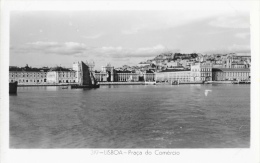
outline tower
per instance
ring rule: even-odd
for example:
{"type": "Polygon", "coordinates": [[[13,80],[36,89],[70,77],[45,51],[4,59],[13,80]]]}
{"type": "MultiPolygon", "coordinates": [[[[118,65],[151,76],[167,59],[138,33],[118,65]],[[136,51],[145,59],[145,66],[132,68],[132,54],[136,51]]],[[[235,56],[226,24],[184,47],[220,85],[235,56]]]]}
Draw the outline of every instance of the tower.
{"type": "Polygon", "coordinates": [[[226,60],[226,68],[232,68],[233,57],[232,56],[228,56],[226,60]]]}

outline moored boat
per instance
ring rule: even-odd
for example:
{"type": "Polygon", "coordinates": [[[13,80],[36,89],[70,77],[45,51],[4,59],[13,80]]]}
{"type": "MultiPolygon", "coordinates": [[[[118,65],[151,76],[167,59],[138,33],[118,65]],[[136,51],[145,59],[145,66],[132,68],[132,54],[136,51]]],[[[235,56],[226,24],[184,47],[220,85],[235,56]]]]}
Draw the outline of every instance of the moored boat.
{"type": "Polygon", "coordinates": [[[174,80],[176,81],[171,81],[171,85],[179,85],[179,83],[180,85],[179,80],[174,80]]]}
{"type": "Polygon", "coordinates": [[[10,82],[9,85],[9,94],[16,94],[17,92],[17,88],[18,82],[16,81],[14,82],[10,82]]]}

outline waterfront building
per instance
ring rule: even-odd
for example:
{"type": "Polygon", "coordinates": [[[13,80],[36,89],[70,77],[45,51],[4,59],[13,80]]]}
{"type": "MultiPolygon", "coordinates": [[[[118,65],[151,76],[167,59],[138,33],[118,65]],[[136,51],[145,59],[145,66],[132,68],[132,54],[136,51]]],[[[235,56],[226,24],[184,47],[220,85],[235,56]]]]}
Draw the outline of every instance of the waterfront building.
{"type": "Polygon", "coordinates": [[[107,72],[97,71],[95,71],[94,74],[95,77],[98,82],[106,82],[108,77],[108,76],[107,72]]]}
{"type": "Polygon", "coordinates": [[[190,72],[191,74],[190,70],[177,70],[171,69],[167,69],[165,70],[164,70],[160,72],[156,72],[155,75],[155,81],[162,82],[166,81],[167,82],[179,81],[180,82],[190,82],[190,72]]]}
{"type": "Polygon", "coordinates": [[[155,73],[154,72],[150,70],[146,70],[143,74],[144,81],[155,81],[155,73]]]}
{"type": "Polygon", "coordinates": [[[111,82],[115,81],[114,80],[114,70],[115,72],[113,65],[112,67],[110,63],[109,63],[105,66],[103,66],[101,71],[102,73],[106,73],[107,76],[106,81],[111,82]]]}
{"type": "Polygon", "coordinates": [[[210,63],[196,63],[198,64],[193,64],[191,65],[191,69],[185,69],[181,70],[173,69],[168,69],[155,73],[155,80],[158,81],[170,81],[189,82],[199,82],[208,81],[212,80],[212,64],[210,63]]]}
{"type": "Polygon", "coordinates": [[[72,69],[74,72],[75,70],[75,82],[78,83],[79,83],[79,80],[82,73],[81,66],[80,62],[73,62],[72,69]]]}
{"type": "MultiPolygon", "coordinates": [[[[90,77],[92,78],[90,79],[84,79],[84,81],[93,81],[93,82],[96,80],[94,79],[95,77],[94,67],[95,65],[94,61],[87,62],[89,61],[84,62],[80,61],[82,62],[74,62],[72,68],[75,74],[75,78],[74,78],[76,83],[82,84],[83,82],[83,78],[81,77],[85,75],[83,74],[83,70],[84,71],[86,75],[85,76],[90,77]]],[[[88,85],[91,83],[86,83],[84,84],[88,85]]]]}
{"type": "Polygon", "coordinates": [[[78,82],[77,77],[77,72],[73,70],[68,69],[60,67],[58,67],[50,69],[47,73],[47,83],[50,84],[67,83],[76,83],[78,82]]]}
{"type": "MultiPolygon", "coordinates": [[[[134,82],[141,81],[154,81],[155,75],[153,72],[154,71],[146,70],[142,70],[142,72],[139,70],[133,70],[128,66],[123,66],[123,68],[120,68],[114,69],[114,67],[109,64],[106,65],[108,66],[103,66],[101,71],[95,71],[95,77],[97,81],[102,82],[126,82],[130,81],[134,82]]],[[[147,66],[149,66],[148,64],[147,66]]]]}
{"type": "Polygon", "coordinates": [[[121,82],[130,81],[139,81],[139,74],[132,71],[127,71],[128,70],[124,71],[117,71],[116,70],[115,75],[114,77],[115,81],[121,82]]]}
{"type": "Polygon", "coordinates": [[[9,82],[13,82],[17,81],[19,85],[28,84],[28,85],[32,84],[43,84],[47,82],[46,76],[47,74],[48,69],[44,68],[46,69],[36,68],[32,68],[27,65],[26,66],[21,68],[13,66],[10,66],[9,71],[9,82]]]}
{"type": "Polygon", "coordinates": [[[212,79],[212,64],[210,63],[199,63],[191,65],[191,74],[190,72],[191,77],[191,81],[211,81],[212,79]]]}
{"type": "Polygon", "coordinates": [[[239,69],[235,68],[237,69],[231,68],[213,68],[212,71],[212,79],[215,81],[222,81],[227,80],[231,81],[234,80],[241,81],[246,80],[250,80],[250,69],[239,69]]]}
{"type": "Polygon", "coordinates": [[[99,82],[113,82],[114,80],[114,75],[116,70],[114,68],[109,62],[106,66],[102,66],[101,71],[96,71],[92,74],[94,75],[96,80],[99,82]]]}

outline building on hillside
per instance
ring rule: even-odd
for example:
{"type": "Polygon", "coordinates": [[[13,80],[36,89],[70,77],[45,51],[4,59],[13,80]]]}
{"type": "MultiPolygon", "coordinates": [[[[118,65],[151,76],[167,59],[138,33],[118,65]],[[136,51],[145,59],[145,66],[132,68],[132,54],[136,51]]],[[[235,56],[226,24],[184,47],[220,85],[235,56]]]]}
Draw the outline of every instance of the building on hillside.
{"type": "Polygon", "coordinates": [[[241,69],[248,68],[248,65],[242,62],[237,62],[239,63],[232,63],[231,69],[232,68],[237,69],[241,69]]]}
{"type": "Polygon", "coordinates": [[[10,66],[9,71],[9,82],[13,82],[17,81],[19,85],[26,84],[28,85],[33,84],[43,84],[47,82],[46,76],[47,74],[48,69],[34,68],[32,68],[27,65],[25,67],[19,68],[14,66],[10,66]]]}
{"type": "Polygon", "coordinates": [[[215,81],[222,81],[227,80],[231,81],[235,80],[240,81],[246,80],[250,80],[250,69],[243,69],[221,68],[213,68],[212,71],[212,79],[215,81]]]}
{"type": "Polygon", "coordinates": [[[232,68],[233,58],[232,56],[226,56],[228,57],[224,60],[224,64],[223,67],[226,68],[232,68]]]}
{"type": "Polygon", "coordinates": [[[167,63],[166,62],[167,67],[177,67],[182,66],[179,62],[175,61],[171,61],[167,63]]]}
{"type": "Polygon", "coordinates": [[[213,63],[212,68],[223,68],[223,64],[214,64],[213,63]]]}

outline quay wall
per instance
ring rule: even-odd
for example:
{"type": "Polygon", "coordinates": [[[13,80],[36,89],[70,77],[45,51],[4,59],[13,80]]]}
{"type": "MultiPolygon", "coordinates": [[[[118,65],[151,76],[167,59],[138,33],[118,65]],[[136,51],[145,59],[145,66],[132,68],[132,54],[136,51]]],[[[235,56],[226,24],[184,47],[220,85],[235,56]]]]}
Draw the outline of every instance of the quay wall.
{"type": "MultiPolygon", "coordinates": [[[[52,84],[45,83],[43,84],[18,84],[18,87],[25,87],[42,86],[68,86],[77,84],[75,83],[68,83],[52,84]]],[[[100,85],[145,85],[145,82],[99,82],[100,85]]],[[[178,84],[237,84],[232,81],[208,81],[204,83],[202,82],[181,82],[178,84]]],[[[168,82],[163,82],[161,83],[156,83],[156,85],[172,85],[168,82]]]]}
{"type": "MultiPolygon", "coordinates": [[[[44,83],[46,84],[18,84],[18,87],[28,87],[41,86],[65,86],[74,85],[72,84],[66,83],[67,84],[63,83],[65,84],[48,84],[44,83]]],[[[75,85],[75,82],[74,84],[75,85]]]]}
{"type": "Polygon", "coordinates": [[[207,82],[205,83],[207,84],[233,84],[233,81],[209,81],[207,82]]]}
{"type": "Polygon", "coordinates": [[[144,85],[144,82],[99,82],[100,85],[144,85]]]}

